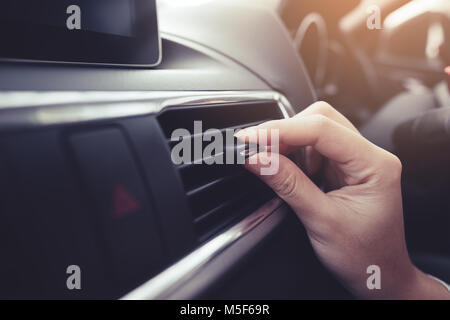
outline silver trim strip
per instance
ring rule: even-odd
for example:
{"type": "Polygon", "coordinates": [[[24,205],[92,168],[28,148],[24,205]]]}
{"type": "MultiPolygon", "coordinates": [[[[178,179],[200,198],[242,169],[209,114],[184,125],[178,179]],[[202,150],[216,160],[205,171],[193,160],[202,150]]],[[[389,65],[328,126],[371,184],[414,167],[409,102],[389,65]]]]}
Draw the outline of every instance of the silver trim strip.
{"type": "Polygon", "coordinates": [[[163,299],[169,296],[200,272],[210,262],[237,241],[253,230],[278,209],[284,203],[279,199],[273,199],[264,205],[254,213],[243,220],[228,230],[208,242],[158,275],[153,278],[122,298],[122,300],[142,300],[163,299]]]}
{"type": "Polygon", "coordinates": [[[156,113],[169,106],[198,105],[205,105],[217,103],[239,103],[257,100],[276,100],[285,118],[291,116],[295,113],[291,105],[283,95],[274,91],[169,91],[143,92],[43,92],[21,91],[5,91],[0,93],[0,130],[15,129],[77,123],[136,116],[156,113]]]}

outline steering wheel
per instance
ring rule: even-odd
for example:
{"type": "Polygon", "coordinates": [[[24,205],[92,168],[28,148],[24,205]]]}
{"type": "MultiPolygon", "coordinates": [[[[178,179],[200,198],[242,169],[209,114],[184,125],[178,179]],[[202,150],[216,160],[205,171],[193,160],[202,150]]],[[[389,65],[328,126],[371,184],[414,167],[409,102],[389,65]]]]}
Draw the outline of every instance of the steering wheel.
{"type": "Polygon", "coordinates": [[[352,80],[358,88],[355,92],[354,96],[358,96],[364,101],[377,101],[376,95],[377,83],[376,73],[369,57],[350,37],[344,37],[337,41],[332,41],[329,36],[327,23],[321,15],[317,13],[309,13],[302,21],[297,29],[294,39],[294,44],[298,52],[301,56],[317,91],[327,95],[329,94],[334,95],[339,90],[339,85],[345,73],[342,69],[344,65],[352,68],[352,80]]]}
{"type": "Polygon", "coordinates": [[[324,84],[327,68],[328,50],[329,44],[327,26],[323,17],[317,13],[309,13],[302,21],[295,34],[294,40],[294,44],[297,50],[301,55],[310,74],[310,76],[316,88],[320,88],[324,84]]]}

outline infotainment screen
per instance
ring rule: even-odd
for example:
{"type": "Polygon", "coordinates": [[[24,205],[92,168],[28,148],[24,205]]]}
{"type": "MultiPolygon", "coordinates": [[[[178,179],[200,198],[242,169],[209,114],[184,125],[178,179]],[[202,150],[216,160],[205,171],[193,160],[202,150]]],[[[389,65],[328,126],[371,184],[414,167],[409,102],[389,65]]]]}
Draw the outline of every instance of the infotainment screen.
{"type": "Polygon", "coordinates": [[[159,38],[156,7],[156,0],[0,0],[0,59],[74,63],[84,63],[146,67],[158,65],[161,58],[160,38],[159,38]]]}

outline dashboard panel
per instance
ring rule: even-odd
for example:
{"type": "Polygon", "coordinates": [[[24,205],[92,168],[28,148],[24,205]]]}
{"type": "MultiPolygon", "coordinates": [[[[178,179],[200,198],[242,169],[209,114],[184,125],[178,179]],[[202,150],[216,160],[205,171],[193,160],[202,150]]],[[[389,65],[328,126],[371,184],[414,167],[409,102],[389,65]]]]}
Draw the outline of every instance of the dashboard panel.
{"type": "MultiPolygon", "coordinates": [[[[273,279],[257,287],[249,281],[241,296],[281,298],[282,287],[274,290],[283,272],[293,262],[288,257],[290,250],[296,250],[295,264],[306,262],[295,287],[287,291],[292,298],[308,295],[312,284],[306,281],[305,273],[317,267],[317,260],[311,251],[300,223],[292,224],[292,212],[277,199],[257,204],[249,201],[219,213],[227,218],[205,238],[198,239],[192,219],[193,209],[183,172],[171,162],[169,145],[160,120],[161,113],[167,110],[196,108],[236,110],[224,126],[247,126],[250,120],[261,121],[265,117],[289,117],[315,101],[315,95],[301,60],[295,50],[279,17],[265,8],[235,4],[208,3],[200,10],[195,7],[165,7],[158,11],[162,42],[162,61],[159,66],[146,69],[117,67],[45,64],[4,61],[0,63],[0,187],[8,195],[1,200],[0,242],[8,262],[1,266],[2,287],[0,296],[7,298],[167,298],[222,297],[239,289],[239,278],[247,277],[249,269],[236,266],[257,264],[268,248],[283,243],[276,231],[290,226],[288,235],[301,238],[301,247],[287,247],[282,260],[271,250],[266,259],[278,259],[278,275],[262,268],[259,276],[273,279]],[[66,266],[81,264],[90,287],[81,291],[66,291],[66,266]],[[228,277],[232,280],[225,291],[223,281],[228,277]],[[177,277],[169,277],[175,268],[177,277]],[[247,111],[255,107],[262,112],[247,111]]],[[[320,289],[320,284],[339,295],[344,290],[326,275],[317,284],[317,296],[330,294],[320,289]]],[[[205,113],[206,120],[214,116],[205,113]]]]}

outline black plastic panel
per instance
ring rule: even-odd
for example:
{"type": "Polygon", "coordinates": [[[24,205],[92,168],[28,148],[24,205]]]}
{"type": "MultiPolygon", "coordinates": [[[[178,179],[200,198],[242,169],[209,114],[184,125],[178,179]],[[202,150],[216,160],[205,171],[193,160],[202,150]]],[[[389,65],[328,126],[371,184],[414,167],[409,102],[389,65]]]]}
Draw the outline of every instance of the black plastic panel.
{"type": "Polygon", "coordinates": [[[126,128],[133,145],[140,160],[140,163],[147,182],[151,190],[152,203],[158,213],[158,217],[162,232],[167,257],[169,262],[173,262],[188,253],[193,247],[195,243],[193,228],[190,218],[189,212],[181,180],[175,171],[170,156],[170,151],[163,134],[154,116],[134,118],[122,121],[122,125],[126,128]]]}
{"type": "Polygon", "coordinates": [[[93,220],[83,200],[62,148],[60,137],[56,130],[45,131],[5,136],[0,139],[1,156],[5,159],[9,180],[0,182],[8,191],[6,196],[2,194],[4,202],[0,216],[0,225],[4,232],[0,232],[0,246],[4,263],[0,264],[0,296],[6,298],[99,298],[114,297],[117,292],[116,280],[112,274],[93,220]],[[66,267],[77,264],[82,270],[82,290],[69,291],[66,286],[66,267]]]}
{"type": "Polygon", "coordinates": [[[105,246],[105,252],[108,256],[111,263],[110,267],[118,280],[123,294],[136,287],[147,277],[158,272],[163,264],[162,258],[163,254],[161,239],[156,223],[156,219],[148,198],[148,192],[144,185],[142,177],[127,141],[120,128],[106,128],[93,131],[81,132],[70,135],[68,139],[78,169],[78,173],[84,182],[83,187],[90,202],[90,209],[99,227],[99,234],[105,246]]]}
{"type": "Polygon", "coordinates": [[[0,298],[119,298],[167,267],[171,262],[185,254],[194,246],[193,232],[181,183],[173,168],[167,144],[153,115],[77,126],[68,126],[0,135],[0,190],[2,194],[0,205],[0,250],[4,263],[0,264],[0,298]],[[66,271],[70,265],[78,265],[81,270],[81,290],[67,290],[66,281],[69,276],[66,271]]]}

